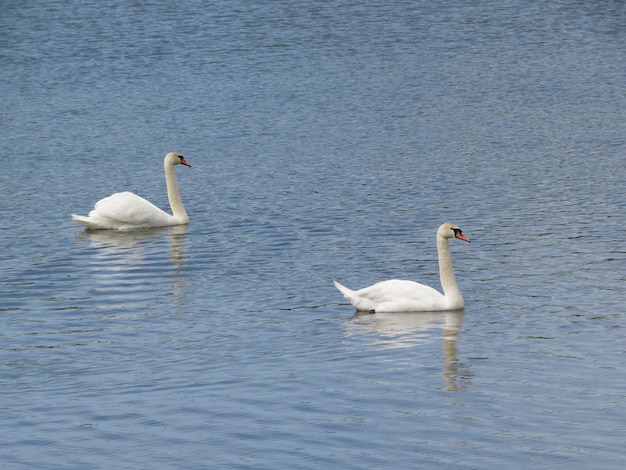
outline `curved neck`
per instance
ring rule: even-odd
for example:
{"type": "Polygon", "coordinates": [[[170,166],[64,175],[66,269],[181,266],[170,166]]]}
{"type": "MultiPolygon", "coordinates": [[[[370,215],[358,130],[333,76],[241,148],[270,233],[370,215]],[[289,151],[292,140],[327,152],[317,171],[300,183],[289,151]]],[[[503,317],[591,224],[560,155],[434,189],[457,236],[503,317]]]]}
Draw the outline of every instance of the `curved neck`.
{"type": "Polygon", "coordinates": [[[165,176],[169,203],[174,217],[181,223],[188,223],[189,219],[181,200],[180,194],[175,173],[174,166],[166,162],[164,165],[165,176]]]}
{"type": "Polygon", "coordinates": [[[449,241],[447,238],[437,237],[437,245],[439,266],[440,276],[440,280],[444,294],[453,303],[463,303],[462,296],[458,288],[453,269],[449,246],[449,241]]]}

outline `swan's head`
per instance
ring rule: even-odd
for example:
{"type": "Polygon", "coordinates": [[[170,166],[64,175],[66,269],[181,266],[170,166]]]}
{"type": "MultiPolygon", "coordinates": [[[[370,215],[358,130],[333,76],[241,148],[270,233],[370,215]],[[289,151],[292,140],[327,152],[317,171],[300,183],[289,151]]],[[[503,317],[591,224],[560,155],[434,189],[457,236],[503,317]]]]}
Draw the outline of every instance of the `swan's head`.
{"type": "Polygon", "coordinates": [[[185,159],[182,154],[181,154],[177,152],[169,152],[165,157],[165,163],[173,166],[176,165],[181,164],[186,166],[191,167],[191,166],[185,159]]]}
{"type": "Polygon", "coordinates": [[[470,243],[470,239],[463,234],[461,229],[457,225],[453,223],[448,222],[441,225],[438,230],[437,235],[438,238],[457,238],[470,243]]]}

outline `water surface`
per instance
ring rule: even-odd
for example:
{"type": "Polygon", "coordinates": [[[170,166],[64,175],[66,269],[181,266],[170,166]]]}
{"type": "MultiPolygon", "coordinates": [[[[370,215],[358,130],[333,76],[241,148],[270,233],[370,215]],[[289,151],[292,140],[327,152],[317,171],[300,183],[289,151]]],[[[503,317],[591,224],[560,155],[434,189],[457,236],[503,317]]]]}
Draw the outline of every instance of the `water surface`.
{"type": "Polygon", "coordinates": [[[546,5],[514,1],[458,4],[400,1],[366,4],[339,0],[327,2],[125,3],[60,1],[5,5],[0,20],[0,140],[4,163],[0,181],[0,321],[1,467],[6,468],[597,468],[623,468],[626,412],[624,275],[626,271],[625,216],[625,6],[620,2],[571,2],[546,5]],[[473,243],[451,243],[452,255],[466,306],[463,312],[357,315],[331,284],[335,278],[353,289],[394,277],[413,279],[439,288],[434,234],[446,219],[458,223],[473,243]],[[84,232],[68,215],[88,212],[95,201],[116,191],[131,190],[168,210],[162,171],[163,155],[179,149],[194,168],[176,168],[183,199],[191,220],[190,226],[124,233],[84,232]]]}

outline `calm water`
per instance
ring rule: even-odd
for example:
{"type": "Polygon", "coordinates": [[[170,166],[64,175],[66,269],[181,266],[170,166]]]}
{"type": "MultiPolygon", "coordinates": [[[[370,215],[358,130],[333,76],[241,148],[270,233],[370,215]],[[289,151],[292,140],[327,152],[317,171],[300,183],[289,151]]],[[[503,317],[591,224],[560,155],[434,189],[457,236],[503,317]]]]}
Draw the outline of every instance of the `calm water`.
{"type": "Polygon", "coordinates": [[[626,463],[626,245],[624,232],[626,208],[626,5],[621,1],[567,2],[363,2],[341,1],[124,2],[68,1],[5,2],[0,17],[0,143],[3,165],[0,182],[0,468],[302,468],[508,468],[622,469],[626,463]],[[464,313],[356,315],[331,284],[334,278],[354,288],[395,277],[414,279],[439,288],[434,241],[435,228],[446,219],[458,223],[473,242],[451,244],[457,277],[467,304],[464,313]],[[123,233],[86,233],[68,217],[72,212],[87,214],[95,201],[118,190],[131,190],[168,209],[161,160],[171,150],[180,150],[194,168],[176,168],[190,227],[123,233]]]}

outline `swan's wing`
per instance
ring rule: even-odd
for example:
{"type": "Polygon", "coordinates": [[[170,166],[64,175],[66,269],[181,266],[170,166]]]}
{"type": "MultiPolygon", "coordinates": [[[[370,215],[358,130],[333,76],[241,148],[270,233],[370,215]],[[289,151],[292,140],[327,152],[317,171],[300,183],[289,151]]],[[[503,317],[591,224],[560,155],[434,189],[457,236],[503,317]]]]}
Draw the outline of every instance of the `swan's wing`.
{"type": "Polygon", "coordinates": [[[120,192],[102,199],[96,203],[94,208],[88,216],[108,219],[124,224],[141,227],[146,227],[166,225],[172,221],[173,217],[157,207],[145,199],[131,192],[120,192]]]}
{"type": "Polygon", "coordinates": [[[364,310],[373,310],[379,312],[402,312],[435,310],[440,309],[440,305],[444,301],[445,297],[434,288],[408,280],[399,280],[395,279],[377,283],[369,287],[364,288],[354,292],[354,299],[359,299],[352,303],[358,308],[364,310]]]}
{"type": "Polygon", "coordinates": [[[380,302],[388,301],[400,298],[421,299],[432,296],[437,297],[443,296],[436,289],[413,281],[394,279],[385,281],[379,282],[371,286],[356,291],[355,295],[380,302]]]}

